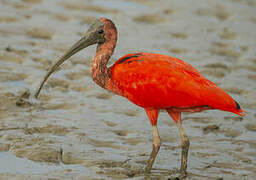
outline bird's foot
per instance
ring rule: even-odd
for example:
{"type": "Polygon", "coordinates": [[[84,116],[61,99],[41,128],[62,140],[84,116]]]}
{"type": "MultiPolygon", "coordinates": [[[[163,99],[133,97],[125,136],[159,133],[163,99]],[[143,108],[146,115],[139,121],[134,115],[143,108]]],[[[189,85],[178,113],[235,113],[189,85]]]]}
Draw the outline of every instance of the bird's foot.
{"type": "Polygon", "coordinates": [[[151,170],[151,166],[147,165],[145,169],[145,174],[150,174],[151,170]]]}
{"type": "Polygon", "coordinates": [[[153,148],[149,159],[148,160],[147,165],[145,169],[145,173],[148,174],[149,174],[151,170],[157,154],[159,150],[161,142],[160,144],[160,142],[156,145],[153,144],[153,148]]]}
{"type": "Polygon", "coordinates": [[[180,173],[179,179],[180,178],[181,179],[185,179],[187,177],[187,173],[186,170],[185,170],[181,168],[180,173]]]}

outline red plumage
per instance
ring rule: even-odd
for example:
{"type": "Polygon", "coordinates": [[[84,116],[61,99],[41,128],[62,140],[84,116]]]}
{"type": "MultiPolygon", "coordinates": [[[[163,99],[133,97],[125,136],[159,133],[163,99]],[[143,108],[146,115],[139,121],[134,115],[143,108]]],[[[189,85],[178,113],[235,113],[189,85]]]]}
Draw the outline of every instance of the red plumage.
{"type": "Polygon", "coordinates": [[[243,117],[243,111],[232,97],[216,85],[200,74],[197,70],[187,63],[177,58],[159,54],[147,53],[138,53],[136,54],[129,54],[121,58],[110,68],[111,78],[109,83],[113,84],[113,90],[120,95],[124,96],[134,103],[144,108],[165,109],[169,109],[180,112],[189,111],[200,111],[208,109],[217,109],[225,111],[230,111],[243,117]]]}

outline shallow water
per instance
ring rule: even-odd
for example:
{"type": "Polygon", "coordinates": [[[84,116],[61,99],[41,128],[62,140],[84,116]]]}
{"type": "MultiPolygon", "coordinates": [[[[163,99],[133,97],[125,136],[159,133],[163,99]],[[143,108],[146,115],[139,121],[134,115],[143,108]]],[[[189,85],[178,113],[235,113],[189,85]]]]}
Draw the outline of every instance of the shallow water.
{"type": "Polygon", "coordinates": [[[124,99],[102,89],[93,83],[90,76],[90,60],[95,52],[95,46],[90,47],[71,58],[48,81],[41,92],[39,100],[32,99],[26,100],[29,94],[24,94],[26,90],[33,93],[49,67],[63,54],[65,50],[78,40],[87,29],[90,22],[95,18],[104,16],[113,19],[119,31],[119,37],[117,47],[110,64],[125,54],[142,51],[166,54],[181,58],[195,67],[209,79],[213,81],[232,95],[249,114],[242,120],[235,115],[226,112],[214,111],[183,115],[184,128],[191,141],[188,168],[188,179],[254,179],[256,175],[256,101],[256,30],[256,2],[252,0],[220,0],[212,1],[208,0],[142,1],[130,1],[120,0],[102,1],[20,0],[10,1],[0,0],[0,105],[0,179],[148,179],[167,179],[179,175],[175,172],[180,166],[180,138],[176,126],[164,112],[159,115],[158,125],[163,143],[150,176],[144,176],[143,171],[152,147],[152,136],[151,127],[143,110],[124,99]],[[23,95],[24,99],[19,99],[23,95]]]}

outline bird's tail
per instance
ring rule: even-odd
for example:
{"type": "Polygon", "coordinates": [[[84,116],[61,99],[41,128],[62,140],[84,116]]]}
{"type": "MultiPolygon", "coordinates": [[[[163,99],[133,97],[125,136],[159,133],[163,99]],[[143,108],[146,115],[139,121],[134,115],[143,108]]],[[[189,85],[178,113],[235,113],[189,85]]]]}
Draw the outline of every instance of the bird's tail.
{"type": "MultiPolygon", "coordinates": [[[[215,86],[215,88],[210,90],[211,95],[212,96],[208,96],[207,100],[209,105],[215,109],[217,109],[225,111],[231,112],[238,115],[243,117],[245,116],[247,112],[241,108],[237,101],[236,101],[228,94],[223,90],[215,86]]],[[[209,95],[209,93],[207,94],[209,95]]]]}
{"type": "Polygon", "coordinates": [[[239,104],[237,104],[239,103],[235,101],[236,107],[236,109],[232,111],[230,111],[240,116],[244,117],[248,112],[242,109],[241,108],[239,104]]]}

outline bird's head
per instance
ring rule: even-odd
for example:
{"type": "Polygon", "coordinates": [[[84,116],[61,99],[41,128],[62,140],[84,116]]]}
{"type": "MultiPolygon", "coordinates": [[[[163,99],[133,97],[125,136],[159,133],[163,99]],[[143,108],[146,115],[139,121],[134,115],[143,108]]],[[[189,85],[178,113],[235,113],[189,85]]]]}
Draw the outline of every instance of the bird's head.
{"type": "Polygon", "coordinates": [[[66,60],[81,50],[91,45],[96,44],[103,44],[106,42],[111,40],[117,32],[114,23],[110,20],[105,18],[102,18],[95,20],[90,26],[84,36],[67,51],[50,69],[45,76],[38,89],[35,94],[36,99],[37,98],[43,85],[50,75],[66,60]]]}

